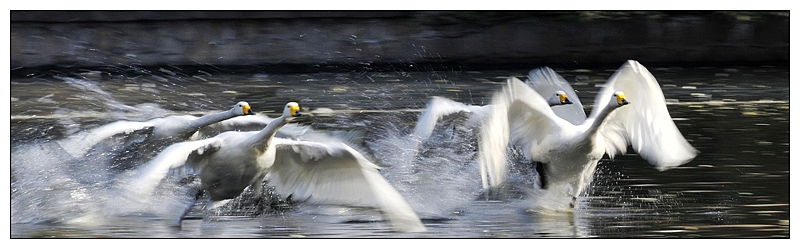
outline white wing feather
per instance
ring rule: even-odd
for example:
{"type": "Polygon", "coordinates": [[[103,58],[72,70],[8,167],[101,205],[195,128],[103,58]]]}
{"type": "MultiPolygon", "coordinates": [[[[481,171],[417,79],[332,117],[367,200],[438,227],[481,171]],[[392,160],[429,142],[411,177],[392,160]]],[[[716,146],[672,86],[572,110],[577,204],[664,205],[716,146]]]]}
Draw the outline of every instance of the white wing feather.
{"type": "Polygon", "coordinates": [[[481,115],[485,112],[482,106],[478,106],[468,105],[445,98],[436,96],[434,96],[428,103],[425,110],[423,110],[415,127],[414,132],[414,138],[423,141],[430,137],[439,119],[447,115],[459,112],[473,112],[477,115],[481,115]]]}
{"type": "Polygon", "coordinates": [[[74,134],[64,139],[58,141],[58,144],[73,157],[83,157],[95,145],[117,134],[126,134],[149,128],[155,125],[151,122],[121,121],[117,121],[112,123],[92,129],[74,134]]]}
{"type": "Polygon", "coordinates": [[[154,158],[143,165],[136,171],[137,175],[128,185],[127,189],[134,193],[144,195],[150,195],[160,183],[168,174],[171,169],[180,167],[186,164],[190,154],[194,154],[201,155],[205,153],[213,153],[209,151],[216,151],[222,144],[222,139],[210,138],[208,139],[177,143],[166,148],[154,158]]]}
{"type": "MultiPolygon", "coordinates": [[[[641,156],[660,170],[666,170],[685,163],[693,159],[698,153],[686,140],[673,122],[666,106],[663,93],[655,78],[646,68],[636,61],[630,60],[617,70],[609,79],[597,96],[595,102],[596,107],[609,102],[615,91],[622,91],[630,104],[614,111],[607,117],[600,131],[606,143],[606,153],[612,157],[617,154],[624,154],[629,144],[641,156]]],[[[593,118],[600,108],[595,108],[592,114],[593,118]]]]}
{"type": "Polygon", "coordinates": [[[321,143],[302,141],[296,141],[274,138],[273,142],[276,149],[275,161],[267,175],[269,183],[274,186],[277,192],[283,196],[292,195],[293,200],[304,200],[311,203],[317,203],[375,207],[380,208],[389,221],[397,230],[410,232],[426,230],[420,220],[403,196],[380,175],[378,166],[370,162],[356,151],[342,143],[321,143]]]}

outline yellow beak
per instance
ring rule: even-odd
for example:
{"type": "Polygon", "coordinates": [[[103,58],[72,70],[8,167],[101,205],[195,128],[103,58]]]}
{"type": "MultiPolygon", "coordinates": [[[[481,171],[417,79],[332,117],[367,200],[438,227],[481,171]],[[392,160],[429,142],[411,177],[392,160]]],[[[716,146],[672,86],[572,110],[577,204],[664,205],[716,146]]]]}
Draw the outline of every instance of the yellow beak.
{"type": "Polygon", "coordinates": [[[291,106],[290,108],[290,112],[292,116],[295,116],[300,109],[299,105],[295,106],[291,106]]]}
{"type": "Polygon", "coordinates": [[[619,105],[623,105],[628,104],[628,103],[625,98],[625,95],[622,93],[618,93],[617,96],[617,102],[619,105]]]}

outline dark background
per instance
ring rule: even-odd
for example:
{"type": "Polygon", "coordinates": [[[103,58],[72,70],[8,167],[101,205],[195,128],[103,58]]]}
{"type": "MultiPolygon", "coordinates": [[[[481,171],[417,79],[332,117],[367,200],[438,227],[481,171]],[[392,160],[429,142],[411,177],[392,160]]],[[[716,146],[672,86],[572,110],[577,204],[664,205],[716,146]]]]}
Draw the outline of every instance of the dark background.
{"type": "Polygon", "coordinates": [[[468,69],[516,68],[527,69],[539,66],[576,67],[618,65],[631,58],[648,65],[789,65],[789,15],[788,11],[11,11],[11,76],[22,76],[54,68],[63,69],[101,68],[118,73],[135,73],[143,68],[165,66],[183,67],[226,68],[238,70],[281,72],[348,70],[361,67],[371,70],[389,70],[419,66],[468,69]]]}

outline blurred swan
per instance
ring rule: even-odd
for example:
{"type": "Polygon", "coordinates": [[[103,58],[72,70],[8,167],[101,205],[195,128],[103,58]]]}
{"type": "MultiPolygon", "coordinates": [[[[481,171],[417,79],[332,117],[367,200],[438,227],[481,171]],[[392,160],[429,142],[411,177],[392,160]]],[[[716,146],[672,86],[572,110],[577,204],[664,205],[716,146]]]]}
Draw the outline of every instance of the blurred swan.
{"type": "MultiPolygon", "coordinates": [[[[582,122],[585,118],[585,114],[582,106],[575,92],[568,82],[550,68],[544,67],[529,72],[529,76],[526,83],[532,87],[542,96],[549,96],[546,100],[547,104],[554,109],[554,111],[558,116],[575,123],[582,122]]],[[[438,121],[448,115],[461,112],[470,113],[467,123],[474,126],[478,124],[487,116],[491,109],[490,105],[479,106],[473,105],[468,105],[442,97],[433,96],[420,115],[418,121],[412,134],[413,139],[419,142],[426,140],[430,137],[438,121]]]]}
{"type": "MultiPolygon", "coordinates": [[[[274,186],[276,193],[285,198],[291,196],[294,201],[304,201],[312,203],[375,207],[379,208],[387,220],[399,232],[417,232],[426,231],[419,218],[403,197],[379,173],[379,167],[352,148],[341,142],[316,142],[288,140],[274,137],[279,128],[292,121],[299,115],[299,105],[293,101],[286,105],[282,116],[275,119],[260,131],[241,132],[229,131],[210,138],[173,144],[141,168],[141,173],[128,188],[133,193],[147,196],[152,193],[162,179],[166,177],[171,169],[188,165],[198,172],[201,187],[210,197],[211,205],[206,205],[207,209],[213,209],[240,195],[247,187],[251,188],[256,196],[260,196],[262,181],[266,180],[270,186],[274,186]]],[[[185,214],[178,219],[178,225],[185,214]]]]}
{"type": "Polygon", "coordinates": [[[491,112],[484,125],[480,137],[478,162],[480,166],[484,190],[504,183],[507,172],[505,149],[510,139],[522,145],[525,156],[538,163],[538,168],[542,190],[557,185],[567,185],[572,199],[569,207],[574,207],[576,199],[590,182],[598,162],[606,154],[612,158],[616,155],[626,153],[629,145],[644,159],[661,171],[673,168],[692,160],[698,152],[687,142],[673,122],[666,107],[663,94],[656,80],[647,69],[636,61],[630,60],[617,70],[598,93],[592,113],[584,122],[576,125],[556,116],[541,96],[516,78],[510,78],[505,88],[493,96],[491,112]]]}
{"type": "MultiPolygon", "coordinates": [[[[182,115],[170,116],[144,121],[130,121],[124,120],[115,122],[92,129],[74,134],[64,139],[58,141],[62,148],[74,157],[83,157],[94,146],[106,140],[119,135],[131,135],[146,141],[144,144],[155,147],[150,149],[149,153],[157,152],[158,148],[177,142],[188,140],[200,129],[209,125],[225,120],[239,116],[255,114],[247,102],[242,101],[237,103],[229,110],[200,117],[189,115],[182,115]]],[[[140,143],[144,141],[136,141],[136,143],[140,143]]]]}

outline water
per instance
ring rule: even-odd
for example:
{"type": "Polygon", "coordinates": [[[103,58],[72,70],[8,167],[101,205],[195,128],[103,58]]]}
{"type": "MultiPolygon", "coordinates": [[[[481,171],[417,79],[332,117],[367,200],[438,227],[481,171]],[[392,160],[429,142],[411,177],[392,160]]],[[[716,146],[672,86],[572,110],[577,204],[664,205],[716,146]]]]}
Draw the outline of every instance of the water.
{"type": "MultiPolygon", "coordinates": [[[[660,82],[675,122],[688,141],[701,152],[694,160],[673,170],[661,172],[633,153],[600,162],[595,179],[573,213],[546,212],[529,209],[536,173],[521,161],[512,167],[508,185],[495,197],[487,200],[482,192],[475,156],[474,130],[463,126],[465,115],[449,116],[437,126],[431,139],[420,145],[420,154],[414,158],[405,135],[413,130],[418,115],[431,96],[441,96],[472,105],[488,104],[491,93],[499,88],[507,76],[525,77],[527,70],[470,71],[453,68],[442,70],[409,67],[383,71],[365,69],[339,72],[272,74],[267,69],[257,73],[166,67],[149,71],[136,68],[108,68],[100,70],[48,71],[11,79],[11,238],[465,238],[538,238],[542,237],[639,238],[789,238],[789,73],[786,67],[651,67],[645,64],[660,82]],[[422,219],[429,231],[417,234],[394,233],[376,210],[299,203],[279,212],[255,213],[243,206],[205,217],[194,211],[178,230],[163,223],[157,216],[147,213],[123,213],[115,195],[115,173],[108,171],[109,161],[102,155],[82,160],[70,160],[52,143],[70,134],[121,119],[144,120],[165,115],[186,114],[197,115],[224,110],[241,100],[248,101],[256,112],[274,117],[287,101],[296,101],[316,116],[310,127],[327,132],[357,130],[365,132],[359,149],[385,168],[381,174],[403,194],[422,219]]],[[[553,68],[571,83],[589,112],[597,90],[616,68],[553,68]]],[[[165,194],[161,200],[168,205],[172,196],[165,194]]],[[[169,207],[160,212],[174,212],[169,207]]]]}

